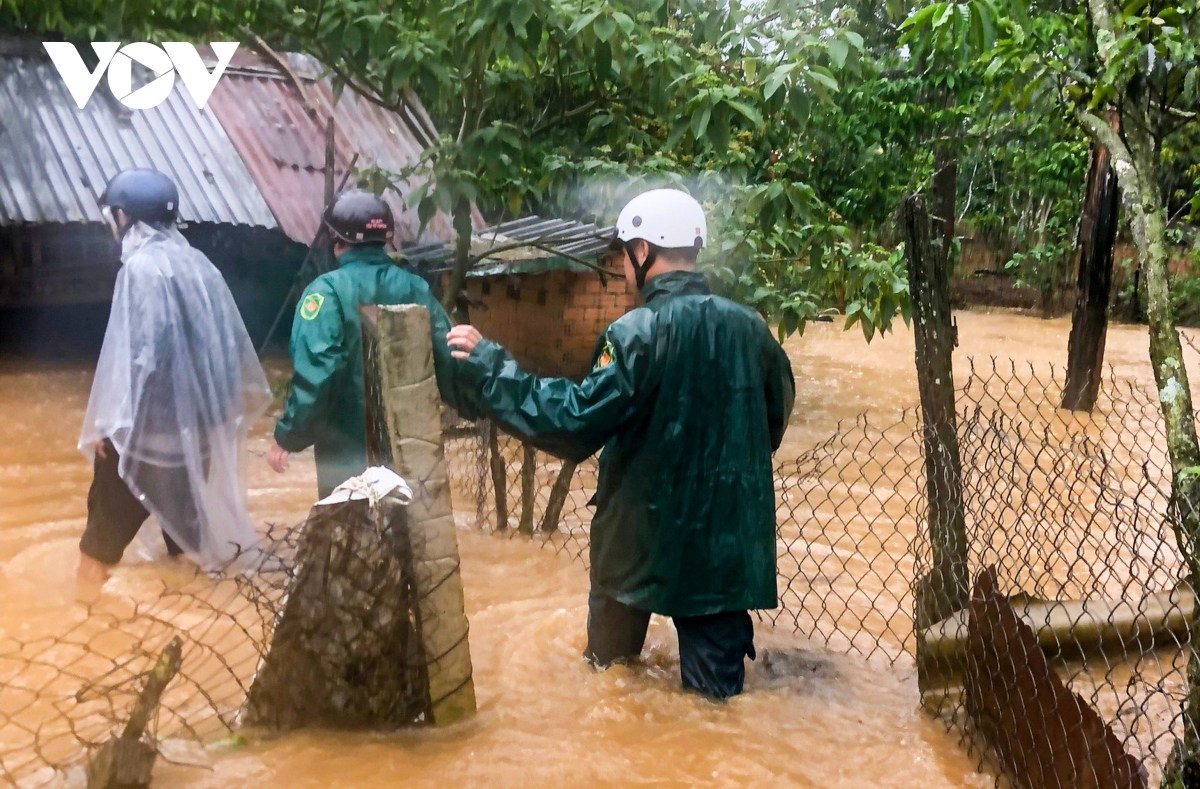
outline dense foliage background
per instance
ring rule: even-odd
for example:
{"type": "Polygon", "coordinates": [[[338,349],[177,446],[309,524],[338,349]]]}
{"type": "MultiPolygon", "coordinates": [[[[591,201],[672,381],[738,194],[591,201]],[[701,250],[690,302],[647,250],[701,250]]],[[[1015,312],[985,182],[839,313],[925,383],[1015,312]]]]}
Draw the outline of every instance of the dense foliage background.
{"type": "MultiPolygon", "coordinates": [[[[0,0],[0,32],[40,40],[50,36],[80,40],[263,39],[275,49],[304,51],[321,58],[338,80],[387,106],[397,107],[416,94],[429,109],[442,135],[420,166],[434,175],[429,189],[414,196],[424,217],[444,209],[465,229],[472,200],[491,221],[529,213],[611,219],[626,197],[651,184],[678,183],[703,200],[713,218],[713,246],[704,261],[717,284],[793,332],[826,310],[842,313],[870,339],[907,310],[906,284],[892,216],[903,194],[924,189],[944,218],[964,279],[980,267],[1034,295],[1047,314],[1061,310],[1074,278],[1072,252],[1092,140],[1080,115],[1126,108],[1137,85],[1158,150],[1157,178],[1173,252],[1173,296],[1184,319],[1200,320],[1200,241],[1200,140],[1197,0],[1133,0],[1117,8],[1116,35],[1098,34],[1087,5],[1069,0],[977,0],[908,4],[903,0],[718,2],[714,0],[319,0],[299,5],[280,0],[130,0],[0,0]]],[[[1118,298],[1136,304],[1136,277],[1119,275],[1118,298]]],[[[1128,275],[1138,263],[1132,254],[1121,258],[1128,275]]]]}

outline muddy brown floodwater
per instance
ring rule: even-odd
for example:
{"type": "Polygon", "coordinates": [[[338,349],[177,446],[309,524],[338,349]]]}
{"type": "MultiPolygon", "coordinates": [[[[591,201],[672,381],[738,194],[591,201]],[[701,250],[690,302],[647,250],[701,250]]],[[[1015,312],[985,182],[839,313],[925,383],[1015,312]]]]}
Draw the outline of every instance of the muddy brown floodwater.
{"type": "MultiPolygon", "coordinates": [[[[443,787],[627,786],[982,787],[991,785],[940,724],[919,710],[916,683],[909,661],[894,669],[825,651],[802,636],[759,628],[759,646],[807,649],[820,668],[803,679],[771,680],[752,670],[745,695],[721,706],[680,691],[675,638],[668,621],[654,618],[644,665],[596,673],[582,664],[587,582],[584,567],[526,542],[496,538],[463,528],[459,536],[480,713],[472,721],[446,729],[372,735],[309,731],[214,754],[210,770],[160,764],[155,777],[158,787],[443,787]]],[[[90,384],[90,365],[0,359],[0,637],[80,615],[73,598],[73,572],[91,473],[74,448],[90,384]]],[[[903,331],[866,345],[859,333],[820,323],[787,344],[799,383],[796,409],[781,453],[795,455],[833,431],[838,421],[868,410],[886,415],[916,404],[911,333],[903,331]]],[[[959,362],[994,355],[1044,366],[1065,360],[1069,323],[1008,314],[959,313],[959,362]]],[[[316,495],[311,452],[296,456],[289,474],[274,476],[263,461],[273,423],[265,419],[253,429],[249,475],[251,511],[259,522],[292,523],[302,520],[316,495]]],[[[1151,382],[1145,328],[1114,325],[1110,330],[1106,355],[1120,375],[1151,382]]],[[[138,596],[155,569],[133,563],[119,567],[105,594],[138,596]]]]}

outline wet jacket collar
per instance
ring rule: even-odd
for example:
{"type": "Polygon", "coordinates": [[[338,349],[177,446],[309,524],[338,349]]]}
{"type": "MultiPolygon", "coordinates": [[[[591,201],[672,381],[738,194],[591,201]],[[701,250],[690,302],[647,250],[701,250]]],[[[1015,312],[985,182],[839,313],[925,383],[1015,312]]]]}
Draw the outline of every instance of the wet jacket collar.
{"type": "Polygon", "coordinates": [[[352,246],[338,258],[339,267],[354,263],[374,264],[385,263],[393,263],[392,259],[387,253],[384,247],[379,245],[352,246]]]}
{"type": "Polygon", "coordinates": [[[696,271],[673,271],[655,277],[645,284],[642,290],[642,295],[647,303],[660,296],[666,296],[670,297],[692,295],[710,295],[711,291],[703,274],[696,271]]]}

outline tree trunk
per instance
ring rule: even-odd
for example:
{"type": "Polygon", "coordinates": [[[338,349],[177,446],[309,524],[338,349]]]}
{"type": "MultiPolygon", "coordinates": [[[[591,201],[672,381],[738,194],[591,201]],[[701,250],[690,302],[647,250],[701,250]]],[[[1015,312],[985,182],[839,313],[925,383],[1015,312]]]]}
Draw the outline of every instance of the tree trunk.
{"type": "Polygon", "coordinates": [[[925,628],[965,608],[969,601],[967,570],[967,542],[963,511],[962,476],[957,434],[952,363],[952,352],[958,341],[951,316],[948,267],[942,246],[931,241],[929,217],[921,197],[912,195],[902,206],[902,222],[905,238],[909,285],[912,300],[917,372],[923,420],[923,446],[925,462],[928,537],[932,553],[932,571],[917,583],[917,628],[925,628]]]}
{"type": "Polygon", "coordinates": [[[1111,166],[1109,152],[1104,146],[1094,143],[1086,185],[1085,197],[1077,241],[1078,259],[1077,292],[1069,341],[1066,379],[1062,401],[1062,408],[1089,412],[1093,409],[1101,383],[1119,204],[1119,195],[1116,176],[1111,166]]]}
{"type": "Polygon", "coordinates": [[[944,257],[949,267],[953,267],[952,253],[956,219],[957,157],[951,144],[947,142],[936,143],[934,154],[935,159],[931,198],[931,208],[934,220],[934,236],[940,240],[944,257]]]}
{"type": "MultiPolygon", "coordinates": [[[[1148,121],[1140,109],[1145,103],[1139,83],[1130,82],[1122,99],[1121,136],[1097,116],[1081,110],[1077,117],[1095,140],[1110,149],[1122,199],[1130,222],[1146,286],[1149,348],[1167,440],[1167,448],[1172,468],[1172,498],[1170,515],[1180,550],[1188,566],[1190,584],[1200,577],[1200,458],[1191,393],[1169,292],[1166,210],[1161,195],[1158,171],[1159,151],[1148,121]]],[[[1184,738],[1177,746],[1173,762],[1173,774],[1164,775],[1164,784],[1200,779],[1200,658],[1193,640],[1188,647],[1188,693],[1184,705],[1184,738]]],[[[1115,11],[1108,0],[1090,0],[1091,15],[1097,31],[1111,33],[1115,11]]],[[[1103,45],[1100,50],[1107,66],[1112,54],[1103,45]]]]}
{"type": "Polygon", "coordinates": [[[473,227],[470,201],[464,197],[456,202],[453,212],[453,224],[455,232],[455,255],[451,272],[442,297],[442,304],[448,313],[461,320],[458,305],[458,298],[463,288],[470,259],[470,249],[473,227]]]}

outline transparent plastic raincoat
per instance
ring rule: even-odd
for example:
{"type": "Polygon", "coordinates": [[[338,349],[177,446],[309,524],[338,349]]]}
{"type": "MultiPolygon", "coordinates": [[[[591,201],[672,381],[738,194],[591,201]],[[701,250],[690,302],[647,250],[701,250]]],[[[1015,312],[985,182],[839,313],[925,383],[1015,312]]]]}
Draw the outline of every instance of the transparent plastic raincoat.
{"type": "Polygon", "coordinates": [[[176,543],[206,570],[221,568],[257,542],[248,514],[241,470],[248,427],[271,403],[268,384],[231,294],[219,270],[174,228],[160,228],[138,222],[126,233],[122,245],[122,265],[117,278],[108,325],[79,442],[79,451],[94,461],[96,442],[108,438],[119,453],[119,476],[176,543]]]}

